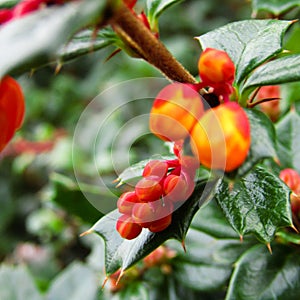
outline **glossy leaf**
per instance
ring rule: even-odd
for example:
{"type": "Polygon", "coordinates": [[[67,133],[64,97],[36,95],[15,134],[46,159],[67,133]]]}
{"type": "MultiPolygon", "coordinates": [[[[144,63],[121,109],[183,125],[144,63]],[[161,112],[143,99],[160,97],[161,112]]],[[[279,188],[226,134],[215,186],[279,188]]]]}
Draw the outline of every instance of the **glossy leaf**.
{"type": "Polygon", "coordinates": [[[234,272],[231,279],[227,295],[226,300],[234,300],[243,299],[252,300],[275,299],[282,300],[287,299],[292,300],[296,300],[300,298],[300,258],[298,250],[281,245],[274,245],[272,256],[268,251],[266,247],[261,244],[250,249],[236,262],[234,272]]]}
{"type": "Polygon", "coordinates": [[[180,241],[184,240],[187,231],[194,215],[202,204],[208,199],[215,186],[215,182],[198,184],[193,194],[181,207],[174,211],[171,225],[161,232],[157,233],[151,233],[148,229],[143,229],[142,233],[136,238],[132,240],[128,240],[122,239],[116,229],[116,221],[120,214],[117,210],[110,213],[97,222],[89,231],[94,232],[101,236],[104,240],[106,245],[106,255],[105,259],[106,271],[108,275],[113,273],[121,267],[124,271],[151,252],[168,239],[174,238],[180,241]]]}
{"type": "Polygon", "coordinates": [[[278,228],[292,225],[292,220],[290,208],[289,190],[283,182],[278,177],[267,171],[264,168],[258,167],[240,180],[232,183],[223,181],[217,186],[215,197],[233,228],[242,236],[250,232],[255,234],[258,239],[266,243],[271,243],[278,228]]]}
{"type": "Polygon", "coordinates": [[[184,1],[182,0],[147,0],[147,13],[149,20],[151,29],[157,29],[158,23],[158,19],[163,12],[168,8],[175,4],[184,1]]]}
{"type": "Polygon", "coordinates": [[[37,300],[42,300],[43,298],[38,291],[34,283],[34,281],[31,277],[27,269],[23,266],[15,267],[2,265],[0,268],[0,299],[7,300],[22,300],[26,299],[37,300]]]}
{"type": "Polygon", "coordinates": [[[243,87],[243,92],[244,92],[250,89],[253,89],[258,86],[273,85],[295,81],[300,81],[300,57],[299,53],[294,55],[290,55],[279,58],[269,62],[259,67],[251,74],[243,87]]]}
{"type": "Polygon", "coordinates": [[[278,16],[283,14],[298,6],[300,6],[300,1],[298,0],[252,0],[252,5],[253,13],[255,16],[258,12],[263,11],[269,12],[273,14],[274,16],[278,16]]]}
{"type": "Polygon", "coordinates": [[[54,60],[57,56],[57,52],[63,44],[67,43],[74,33],[80,29],[95,22],[100,22],[106,7],[106,1],[90,0],[80,1],[71,2],[63,6],[47,8],[11,22],[4,26],[0,31],[0,54],[1,58],[0,67],[0,77],[12,71],[27,71],[31,69],[42,65],[54,60]],[[30,32],[30,39],[27,33],[30,32]]]}
{"type": "Polygon", "coordinates": [[[244,80],[247,75],[257,67],[266,61],[282,51],[282,39],[284,34],[292,22],[288,21],[270,20],[248,20],[231,23],[229,24],[197,37],[203,50],[209,47],[221,50],[226,51],[233,61],[236,67],[236,76],[235,81],[238,85],[244,80]]]}
{"type": "Polygon", "coordinates": [[[276,150],[276,133],[273,124],[267,116],[261,112],[253,109],[247,109],[246,112],[250,122],[251,130],[251,145],[250,150],[246,159],[242,166],[236,171],[231,174],[227,174],[230,176],[237,177],[235,176],[241,177],[250,171],[257,163],[266,158],[273,158],[273,159],[277,157],[276,150]]]}
{"type": "Polygon", "coordinates": [[[280,120],[276,127],[278,142],[278,154],[279,158],[282,168],[293,168],[299,172],[300,172],[300,142],[299,138],[300,134],[300,116],[294,111],[290,111],[284,118],[280,120]]]}

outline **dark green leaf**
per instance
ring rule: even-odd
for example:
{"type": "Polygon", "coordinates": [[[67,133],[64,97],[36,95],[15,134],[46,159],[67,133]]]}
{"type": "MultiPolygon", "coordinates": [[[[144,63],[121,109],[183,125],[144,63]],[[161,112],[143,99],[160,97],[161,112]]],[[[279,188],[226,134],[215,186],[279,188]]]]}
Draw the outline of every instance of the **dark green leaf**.
{"type": "Polygon", "coordinates": [[[150,253],[165,241],[172,238],[182,241],[184,238],[194,215],[202,204],[208,199],[215,186],[216,182],[212,182],[208,183],[201,183],[197,185],[193,194],[181,207],[174,211],[171,225],[163,231],[158,233],[152,233],[145,228],[138,237],[132,240],[126,240],[121,238],[119,234],[115,229],[117,220],[120,215],[118,211],[116,210],[110,213],[97,222],[90,230],[96,233],[102,237],[106,244],[106,270],[107,274],[112,274],[121,267],[124,271],[125,270],[150,253]]]}
{"type": "Polygon", "coordinates": [[[254,167],[257,163],[263,159],[268,158],[273,158],[273,159],[277,157],[276,150],[276,133],[273,124],[267,116],[261,112],[253,109],[247,109],[246,112],[250,122],[251,130],[251,145],[250,150],[246,159],[242,166],[235,172],[229,175],[232,175],[242,177],[254,167]]]}
{"type": "Polygon", "coordinates": [[[118,38],[116,34],[111,30],[106,28],[99,31],[95,37],[93,30],[85,30],[75,35],[70,42],[69,42],[58,52],[59,58],[57,59],[61,62],[65,62],[86,54],[102,49],[115,43],[118,38]]]}
{"type": "MultiPolygon", "coordinates": [[[[65,299],[80,300],[84,299],[87,300],[95,300],[97,295],[98,288],[98,284],[97,275],[93,270],[79,263],[75,263],[70,265],[62,272],[55,278],[50,287],[47,296],[47,300],[67,300],[65,299]]],[[[30,298],[23,298],[26,299],[32,299],[30,298]]]]}
{"type": "Polygon", "coordinates": [[[299,138],[300,134],[300,117],[295,111],[291,111],[277,124],[276,128],[278,139],[278,153],[279,159],[283,168],[293,168],[300,172],[300,142],[299,138]]]}
{"type": "Polygon", "coordinates": [[[258,86],[273,85],[290,82],[296,81],[300,81],[300,57],[299,53],[294,55],[290,55],[279,58],[269,62],[259,67],[251,74],[243,87],[242,94],[258,86]]]}
{"type": "Polygon", "coordinates": [[[155,31],[157,31],[158,21],[158,19],[160,16],[166,9],[175,4],[184,1],[182,0],[147,0],[147,14],[149,21],[151,29],[152,29],[155,31]]]}
{"type": "Polygon", "coordinates": [[[300,1],[298,0],[253,0],[252,3],[253,14],[256,15],[258,12],[263,11],[269,12],[276,16],[278,16],[287,12],[295,7],[300,5],[300,1]]]}
{"type": "Polygon", "coordinates": [[[248,251],[239,259],[235,265],[235,269],[231,279],[227,295],[226,300],[237,300],[241,299],[254,300],[267,300],[272,299],[283,300],[287,299],[292,300],[298,300],[300,297],[300,260],[299,251],[282,245],[274,245],[272,256],[268,251],[266,247],[262,245],[259,245],[252,248],[248,251]]]}
{"type": "Polygon", "coordinates": [[[281,243],[286,244],[292,243],[293,244],[300,245],[300,234],[295,233],[287,231],[288,230],[280,230],[276,235],[277,238],[281,243]]]}
{"type": "MultiPolygon", "coordinates": [[[[51,200],[58,204],[60,206],[65,209],[70,213],[75,215],[79,217],[84,221],[88,223],[93,223],[102,216],[102,213],[95,208],[87,199],[82,192],[77,184],[70,179],[62,175],[55,173],[51,174],[52,190],[51,200]]],[[[95,193],[99,197],[104,196],[100,194],[100,189],[94,186],[89,186],[88,189],[90,193],[95,193]]]]}
{"type": "Polygon", "coordinates": [[[5,8],[10,8],[14,6],[19,2],[22,0],[0,0],[0,9],[5,8]]]}
{"type": "Polygon", "coordinates": [[[106,7],[106,1],[89,0],[79,1],[71,2],[65,5],[57,7],[46,8],[22,18],[10,22],[0,30],[0,54],[1,58],[0,67],[0,77],[12,71],[22,71],[29,70],[54,60],[57,56],[57,52],[63,44],[67,43],[74,33],[78,32],[78,30],[97,21],[101,21],[104,16],[106,7]]]}
{"type": "Polygon", "coordinates": [[[247,233],[255,233],[258,239],[266,243],[270,243],[274,236],[278,228],[292,225],[292,220],[290,208],[289,190],[283,182],[278,177],[267,171],[264,168],[258,167],[245,177],[238,181],[230,183],[223,181],[217,186],[216,195],[215,197],[233,228],[242,236],[247,233]]]}
{"type": "Polygon", "coordinates": [[[7,300],[22,300],[26,299],[35,300],[39,300],[43,299],[43,298],[38,291],[34,283],[34,282],[26,268],[23,266],[15,267],[11,267],[3,265],[0,268],[0,299],[7,300]]]}
{"type": "Polygon", "coordinates": [[[236,76],[235,80],[238,84],[242,82],[249,73],[266,61],[282,51],[282,39],[285,32],[292,23],[291,21],[268,20],[247,20],[232,23],[207,33],[201,36],[197,37],[203,49],[210,47],[226,51],[233,61],[236,67],[236,76]]]}
{"type": "Polygon", "coordinates": [[[147,291],[146,286],[144,283],[140,282],[132,282],[126,286],[125,289],[122,290],[111,297],[111,300],[126,300],[130,299],[139,300],[148,300],[150,299],[148,289],[147,291]]]}

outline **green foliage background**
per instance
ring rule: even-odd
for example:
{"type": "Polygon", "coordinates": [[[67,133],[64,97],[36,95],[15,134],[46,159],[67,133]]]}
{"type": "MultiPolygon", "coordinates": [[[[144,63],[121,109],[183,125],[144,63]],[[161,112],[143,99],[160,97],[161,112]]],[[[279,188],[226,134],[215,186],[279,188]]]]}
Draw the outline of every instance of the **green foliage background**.
{"type": "MultiPolygon", "coordinates": [[[[25,153],[15,156],[7,155],[1,160],[0,205],[0,299],[6,300],[41,299],[63,300],[68,299],[183,299],[272,299],[275,291],[278,299],[299,299],[300,294],[299,247],[291,247],[282,243],[272,242],[273,256],[250,232],[254,232],[263,242],[271,242],[275,232],[254,228],[258,221],[266,217],[259,209],[251,220],[226,219],[223,212],[238,208],[238,198],[227,190],[226,184],[218,182],[217,189],[221,196],[212,201],[195,215],[186,237],[187,254],[176,240],[166,241],[167,246],[177,251],[177,258],[170,262],[173,273],[166,275],[158,268],[154,268],[119,293],[111,294],[108,287],[101,291],[101,285],[104,279],[104,245],[95,234],[79,238],[80,233],[88,229],[102,216],[86,199],[79,188],[74,177],[72,159],[72,140],[76,124],[83,110],[97,94],[112,84],[135,78],[162,76],[159,72],[142,60],[135,59],[122,52],[107,61],[107,57],[115,50],[115,36],[110,30],[98,32],[94,51],[90,51],[90,30],[85,30],[57,54],[47,43],[39,63],[53,62],[30,73],[24,71],[33,58],[22,51],[19,57],[26,63],[15,65],[16,58],[8,55],[17,41],[3,44],[0,36],[0,57],[6,59],[2,73],[8,70],[18,77],[26,97],[26,117],[24,125],[14,139],[25,138],[32,141],[55,141],[54,147],[50,152],[38,154],[25,153]],[[56,64],[63,64],[60,72],[55,76],[56,64]],[[254,226],[245,228],[241,224],[245,221],[254,226]],[[58,130],[63,133],[62,138],[55,138],[58,130]],[[60,57],[59,61],[53,59],[54,52],[60,57]],[[245,235],[242,244],[239,235],[245,235]],[[243,274],[252,274],[250,279],[243,274]]],[[[216,0],[210,1],[188,0],[171,7],[161,15],[159,25],[161,39],[180,62],[193,74],[197,74],[197,61],[200,54],[199,42],[193,39],[234,21],[249,19],[254,14],[262,18],[284,15],[286,21],[299,17],[299,1],[253,1],[253,8],[247,1],[233,0],[216,0]]],[[[265,130],[264,149],[272,149],[274,141],[269,133],[277,131],[278,136],[279,158],[286,167],[293,167],[300,171],[298,155],[299,143],[290,144],[285,128],[294,136],[298,136],[299,126],[299,82],[282,85],[282,91],[285,96],[281,119],[275,127],[270,129],[267,121],[262,121],[265,130]],[[295,106],[295,111],[289,112],[291,105],[295,106]]],[[[279,189],[274,195],[280,197],[287,196],[289,192],[272,174],[265,170],[267,165],[277,175],[279,171],[269,160],[238,184],[249,204],[249,216],[253,211],[252,194],[245,191],[257,192],[250,182],[265,180],[279,189]]],[[[266,85],[277,83],[268,71],[283,65],[292,68],[300,61],[283,55],[277,66],[265,65],[245,83],[243,79],[249,70],[240,70],[238,86],[240,94],[248,94],[264,79],[266,85]]],[[[87,180],[84,191],[112,203],[114,208],[116,198],[94,184],[90,155],[83,150],[73,156],[87,180]]],[[[132,146],[131,153],[132,163],[148,158],[151,153],[167,153],[162,143],[153,137],[147,136],[132,146]]],[[[299,42],[299,25],[295,24],[287,33],[284,42],[286,48],[296,54],[300,53],[299,42]]],[[[111,149],[107,149],[101,174],[116,195],[121,192],[112,185],[115,174],[109,158],[111,149]]],[[[60,12],[63,19],[68,17],[79,28],[87,22],[83,13],[74,21],[67,10],[60,12]]],[[[253,147],[251,162],[267,157],[261,149],[253,147]]],[[[155,238],[156,245],[170,237],[181,238],[169,232],[155,238]]],[[[129,108],[136,114],[148,112],[146,105],[129,108]]],[[[291,225],[288,219],[280,225],[273,220],[267,220],[271,227],[291,225]]],[[[66,35],[76,32],[76,28],[65,30],[55,21],[57,28],[66,35]]],[[[31,41],[27,36],[23,36],[22,44],[30,46],[31,41]]],[[[258,112],[249,112],[249,119],[256,120],[258,112]]],[[[277,30],[286,31],[288,22],[279,26],[277,30]]],[[[285,232],[281,232],[276,238],[286,241],[285,232]]],[[[11,5],[11,1],[0,1],[2,7],[11,5]]],[[[295,244],[300,243],[298,236],[290,236],[295,244]]],[[[101,229],[96,223],[94,230],[103,236],[101,229]]],[[[119,126],[125,120],[115,119],[115,126],[119,126]]],[[[205,35],[198,39],[202,45],[206,43],[205,35]]],[[[120,163],[127,153],[119,152],[120,163]]],[[[239,170],[240,174],[231,174],[238,177],[249,170],[239,170]]],[[[189,224],[182,224],[180,229],[184,232],[189,224]]],[[[284,69],[281,74],[291,74],[290,69],[284,69]]],[[[142,7],[147,1],[140,0],[137,5],[142,7]]],[[[123,267],[131,266],[131,262],[123,262],[123,267]]],[[[175,1],[156,1],[168,4],[175,1]]],[[[251,65],[253,70],[257,65],[257,61],[251,65]]],[[[256,188],[267,191],[262,185],[256,188]]],[[[253,48],[263,46],[258,42],[253,48]]],[[[115,265],[108,272],[114,272],[115,265]]]]}

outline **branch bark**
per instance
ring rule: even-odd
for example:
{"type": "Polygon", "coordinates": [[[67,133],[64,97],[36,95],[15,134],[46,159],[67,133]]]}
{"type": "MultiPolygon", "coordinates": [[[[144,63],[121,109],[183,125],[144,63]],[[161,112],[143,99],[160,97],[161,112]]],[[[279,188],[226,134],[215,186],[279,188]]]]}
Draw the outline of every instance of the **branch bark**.
{"type": "Polygon", "coordinates": [[[125,5],[121,5],[120,9],[116,11],[110,23],[117,34],[140,56],[148,62],[157,68],[168,78],[173,81],[193,84],[197,82],[195,78],[181,65],[167,49],[150,31],[125,5]]]}

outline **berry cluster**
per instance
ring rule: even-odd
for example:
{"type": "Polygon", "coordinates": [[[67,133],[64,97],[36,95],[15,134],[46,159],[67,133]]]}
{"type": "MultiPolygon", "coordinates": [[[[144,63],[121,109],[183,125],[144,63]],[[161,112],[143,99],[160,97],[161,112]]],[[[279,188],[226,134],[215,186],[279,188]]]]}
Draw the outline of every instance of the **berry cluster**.
{"type": "Polygon", "coordinates": [[[12,19],[17,19],[35,11],[43,7],[56,4],[62,4],[68,0],[23,0],[13,7],[9,9],[1,9],[0,12],[0,25],[8,22],[14,20],[12,19]]]}
{"type": "Polygon", "coordinates": [[[24,97],[21,88],[17,82],[12,77],[6,76],[0,82],[0,127],[1,131],[0,140],[0,151],[2,151],[7,144],[11,139],[15,133],[17,129],[19,129],[22,124],[24,116],[25,108],[24,97]]]}
{"type": "Polygon", "coordinates": [[[283,170],[282,170],[279,175],[280,179],[290,188],[292,192],[290,197],[291,205],[291,209],[295,216],[299,218],[300,218],[300,174],[296,171],[294,169],[288,168],[283,170]]]}
{"type": "Polygon", "coordinates": [[[173,160],[153,160],[148,162],[144,168],[141,180],[136,184],[134,191],[123,193],[118,200],[117,204],[119,211],[122,215],[118,219],[116,227],[122,237],[128,239],[132,239],[138,236],[144,227],[153,232],[159,232],[165,229],[171,224],[173,211],[179,207],[191,194],[194,188],[194,180],[195,172],[199,164],[193,157],[187,156],[182,156],[180,151],[181,145],[176,144],[174,151],[178,158],[173,160]]]}

